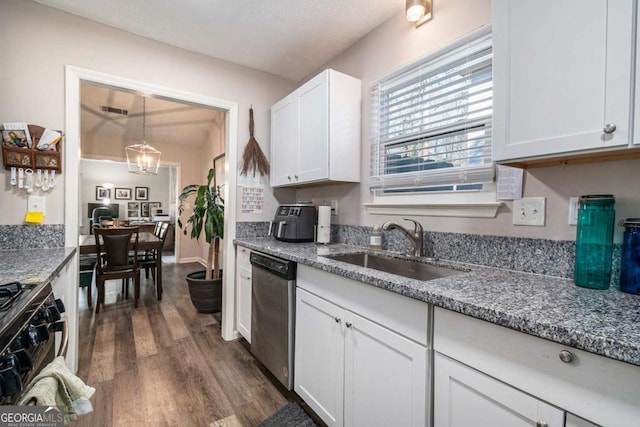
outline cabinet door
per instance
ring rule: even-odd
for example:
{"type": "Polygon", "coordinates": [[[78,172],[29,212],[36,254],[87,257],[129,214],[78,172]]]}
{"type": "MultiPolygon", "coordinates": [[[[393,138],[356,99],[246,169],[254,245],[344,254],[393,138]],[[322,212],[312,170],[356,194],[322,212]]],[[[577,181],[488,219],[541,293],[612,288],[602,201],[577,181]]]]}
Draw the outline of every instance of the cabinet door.
{"type": "Polygon", "coordinates": [[[545,3],[543,8],[538,1],[493,0],[494,70],[494,125],[493,160],[501,160],[554,154],[572,151],[628,145],[630,138],[629,119],[631,102],[630,91],[633,28],[633,1],[563,0],[545,3]],[[603,131],[607,124],[615,124],[616,130],[610,134],[603,131]]]}
{"type": "Polygon", "coordinates": [[[298,145],[298,170],[294,180],[301,183],[327,179],[329,175],[329,163],[328,159],[329,153],[329,69],[307,82],[296,91],[299,105],[299,133],[300,137],[298,145]]]}
{"type": "Polygon", "coordinates": [[[238,246],[236,252],[237,256],[236,261],[237,274],[236,279],[236,287],[237,303],[236,307],[237,325],[238,332],[250,343],[251,339],[251,285],[252,287],[251,277],[250,250],[246,248],[238,246]]]}
{"type": "Polygon", "coordinates": [[[426,426],[428,418],[429,383],[427,348],[398,335],[387,329],[350,312],[345,313],[345,426],[426,426]]]}
{"type": "Polygon", "coordinates": [[[288,96],[271,107],[271,141],[270,180],[271,186],[276,186],[293,184],[297,169],[297,151],[299,134],[297,98],[294,93],[288,96]]]}
{"type": "Polygon", "coordinates": [[[343,389],[344,367],[344,335],[342,331],[343,318],[343,310],[336,306],[297,287],[296,296],[295,366],[294,389],[322,420],[330,426],[343,426],[343,389]]]}
{"type": "Polygon", "coordinates": [[[599,427],[598,425],[590,422],[573,414],[567,412],[566,416],[565,427],[599,427]]]}
{"type": "Polygon", "coordinates": [[[545,425],[549,427],[562,427],[564,423],[564,415],[563,411],[469,367],[435,352],[434,361],[434,425],[440,427],[461,427],[473,425],[487,425],[516,427],[520,426],[545,425]]]}
{"type": "Polygon", "coordinates": [[[238,302],[237,307],[237,328],[239,333],[251,344],[251,318],[252,286],[251,271],[243,268],[238,268],[237,293],[238,302]]]}

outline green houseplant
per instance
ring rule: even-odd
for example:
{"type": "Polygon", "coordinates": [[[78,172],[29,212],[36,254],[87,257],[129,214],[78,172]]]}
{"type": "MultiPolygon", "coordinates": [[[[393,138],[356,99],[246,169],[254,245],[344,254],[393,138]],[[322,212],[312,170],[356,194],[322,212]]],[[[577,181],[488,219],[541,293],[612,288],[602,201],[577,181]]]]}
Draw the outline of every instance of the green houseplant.
{"type": "Polygon", "coordinates": [[[178,225],[183,231],[184,235],[189,235],[193,239],[198,240],[204,231],[205,241],[209,245],[207,259],[206,270],[190,273],[187,278],[191,300],[198,311],[204,313],[212,313],[220,311],[222,298],[222,271],[219,267],[219,254],[220,242],[224,234],[224,201],[221,196],[221,187],[216,183],[215,168],[211,168],[208,172],[207,181],[205,185],[192,184],[184,187],[179,197],[179,206],[178,225]],[[185,209],[186,202],[191,196],[195,196],[193,203],[193,211],[184,224],[180,219],[185,209]]]}

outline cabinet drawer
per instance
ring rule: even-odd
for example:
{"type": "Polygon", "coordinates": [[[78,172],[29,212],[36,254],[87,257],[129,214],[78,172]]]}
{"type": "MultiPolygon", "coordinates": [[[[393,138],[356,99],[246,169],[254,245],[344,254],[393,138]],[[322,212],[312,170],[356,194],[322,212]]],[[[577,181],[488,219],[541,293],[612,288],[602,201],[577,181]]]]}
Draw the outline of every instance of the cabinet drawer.
{"type": "Polygon", "coordinates": [[[243,269],[248,272],[248,277],[251,277],[251,272],[250,255],[251,251],[247,248],[241,246],[237,246],[236,253],[236,263],[238,270],[243,269]]]}
{"type": "Polygon", "coordinates": [[[332,302],[379,324],[424,346],[430,347],[429,329],[431,313],[431,305],[424,302],[413,299],[370,285],[310,267],[299,264],[297,274],[297,286],[332,302]]]}
{"type": "Polygon", "coordinates": [[[621,362],[532,336],[441,308],[434,308],[434,349],[439,352],[552,404],[579,416],[602,425],[634,425],[640,417],[640,367],[621,362]],[[569,351],[574,359],[571,363],[562,362],[559,357],[561,351],[569,351]]]}

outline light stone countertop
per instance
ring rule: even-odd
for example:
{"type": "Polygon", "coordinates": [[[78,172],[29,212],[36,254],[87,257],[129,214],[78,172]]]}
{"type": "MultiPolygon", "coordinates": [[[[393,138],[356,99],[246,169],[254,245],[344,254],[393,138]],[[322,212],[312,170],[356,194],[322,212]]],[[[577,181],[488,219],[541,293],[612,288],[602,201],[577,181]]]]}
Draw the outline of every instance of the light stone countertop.
{"type": "Polygon", "coordinates": [[[640,365],[640,296],[623,293],[617,289],[595,290],[578,287],[569,279],[458,263],[442,260],[434,264],[457,269],[469,270],[463,274],[427,281],[415,280],[326,258],[322,255],[366,251],[366,248],[337,244],[321,245],[314,243],[293,243],[281,242],[271,238],[235,239],[237,245],[293,261],[362,282],[406,296],[532,335],[635,365],[640,365]]]}
{"type": "Polygon", "coordinates": [[[55,276],[66,264],[71,259],[72,255],[76,252],[76,248],[51,248],[49,249],[34,249],[4,250],[0,251],[0,284],[16,281],[26,284],[43,284],[52,280],[55,276]]]}

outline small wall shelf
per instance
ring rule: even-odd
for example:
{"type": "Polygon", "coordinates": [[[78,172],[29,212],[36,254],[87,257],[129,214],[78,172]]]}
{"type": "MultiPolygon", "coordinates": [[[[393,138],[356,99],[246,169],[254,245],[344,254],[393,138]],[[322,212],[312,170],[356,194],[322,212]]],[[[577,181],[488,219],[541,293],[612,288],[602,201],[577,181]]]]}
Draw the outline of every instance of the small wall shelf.
{"type": "Polygon", "coordinates": [[[27,148],[13,147],[2,145],[3,164],[6,169],[11,169],[12,167],[48,170],[62,171],[61,157],[62,140],[55,145],[55,150],[40,150],[36,149],[37,143],[45,129],[46,128],[36,125],[28,125],[32,141],[32,148],[27,148]]]}

